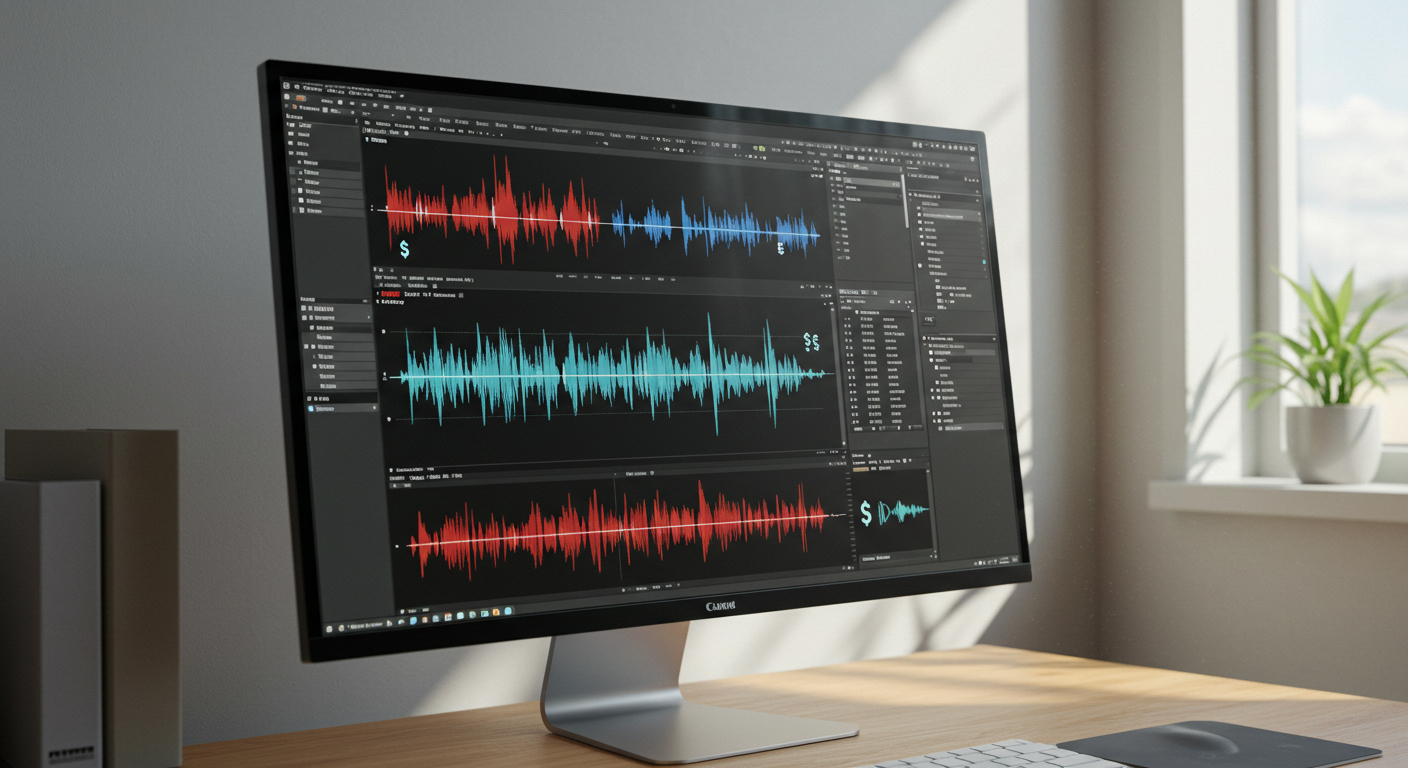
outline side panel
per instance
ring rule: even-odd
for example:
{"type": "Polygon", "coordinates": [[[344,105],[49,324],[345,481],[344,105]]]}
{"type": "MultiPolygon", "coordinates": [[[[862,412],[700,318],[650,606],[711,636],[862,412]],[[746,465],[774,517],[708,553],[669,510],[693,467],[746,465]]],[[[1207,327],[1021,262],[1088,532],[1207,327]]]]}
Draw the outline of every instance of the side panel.
{"type": "Polygon", "coordinates": [[[40,510],[38,547],[39,551],[40,630],[42,683],[42,727],[40,755],[44,765],[103,766],[101,543],[100,482],[93,480],[39,483],[40,510]]]}
{"type": "Polygon", "coordinates": [[[40,600],[39,567],[40,548],[34,545],[39,539],[39,487],[35,483],[0,481],[0,586],[0,614],[7,618],[0,624],[0,758],[16,768],[40,765],[40,710],[38,706],[40,683],[40,639],[39,622],[40,600]]]}

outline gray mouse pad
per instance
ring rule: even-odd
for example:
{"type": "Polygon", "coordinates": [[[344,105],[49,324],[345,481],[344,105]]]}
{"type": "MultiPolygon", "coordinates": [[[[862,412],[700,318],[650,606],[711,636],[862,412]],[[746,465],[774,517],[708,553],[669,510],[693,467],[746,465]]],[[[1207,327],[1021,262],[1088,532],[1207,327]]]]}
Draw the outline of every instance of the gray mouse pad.
{"type": "Polygon", "coordinates": [[[1326,768],[1379,756],[1382,750],[1213,721],[1188,721],[1178,723],[1065,742],[1057,747],[1141,768],[1314,768],[1326,768]]]}

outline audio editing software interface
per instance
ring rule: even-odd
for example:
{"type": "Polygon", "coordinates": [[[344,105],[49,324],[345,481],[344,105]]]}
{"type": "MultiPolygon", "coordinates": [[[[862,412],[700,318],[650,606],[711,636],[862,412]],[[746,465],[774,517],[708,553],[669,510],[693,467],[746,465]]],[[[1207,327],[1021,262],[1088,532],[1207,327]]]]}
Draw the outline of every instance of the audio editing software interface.
{"type": "Polygon", "coordinates": [[[314,526],[324,633],[406,630],[427,624],[492,620],[537,612],[1014,563],[1020,559],[1012,467],[978,147],[966,144],[338,84],[287,81],[281,92],[314,526]]]}

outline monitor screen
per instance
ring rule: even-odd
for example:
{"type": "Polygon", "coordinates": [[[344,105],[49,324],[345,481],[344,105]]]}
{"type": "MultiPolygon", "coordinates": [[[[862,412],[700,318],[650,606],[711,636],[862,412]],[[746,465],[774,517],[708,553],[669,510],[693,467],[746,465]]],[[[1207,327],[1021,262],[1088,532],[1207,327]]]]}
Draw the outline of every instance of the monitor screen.
{"type": "Polygon", "coordinates": [[[305,657],[317,660],[632,626],[1021,581],[1029,576],[985,144],[981,133],[564,90],[272,62],[261,73],[288,454],[305,657]]]}

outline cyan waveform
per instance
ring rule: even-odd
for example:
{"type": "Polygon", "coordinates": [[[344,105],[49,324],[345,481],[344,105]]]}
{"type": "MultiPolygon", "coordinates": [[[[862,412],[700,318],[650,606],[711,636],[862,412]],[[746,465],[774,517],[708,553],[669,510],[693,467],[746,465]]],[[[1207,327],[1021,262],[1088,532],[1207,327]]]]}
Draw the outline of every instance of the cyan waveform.
{"type": "Polygon", "coordinates": [[[930,510],[924,507],[897,502],[892,508],[883,502],[879,502],[879,508],[878,523],[883,526],[890,518],[902,523],[906,518],[915,517],[930,510]]]}
{"type": "Polygon", "coordinates": [[[730,215],[726,210],[717,213],[701,200],[702,214],[697,217],[691,216],[682,197],[679,224],[674,223],[670,214],[657,209],[653,202],[640,220],[626,213],[623,202],[612,215],[612,231],[624,240],[627,235],[641,229],[657,247],[662,239],[671,239],[676,229],[680,232],[683,246],[687,254],[690,241],[698,236],[704,238],[707,253],[721,243],[727,248],[735,243],[743,243],[751,254],[754,247],[764,239],[772,240],[787,248],[801,251],[805,257],[808,247],[816,243],[820,236],[814,226],[800,217],[775,218],[772,225],[755,217],[745,205],[741,215],[730,215]]]}
{"type": "Polygon", "coordinates": [[[564,393],[575,415],[586,400],[600,398],[611,404],[622,398],[631,410],[648,405],[652,420],[662,407],[669,416],[674,398],[686,388],[701,406],[712,401],[716,435],[720,402],[760,389],[767,392],[769,413],[776,428],[778,398],[796,391],[804,380],[827,376],[826,372],[801,368],[795,358],[779,356],[773,348],[769,325],[765,322],[761,361],[717,346],[713,338],[711,317],[706,315],[706,342],[682,357],[670,349],[663,331],[654,339],[647,328],[641,346],[633,351],[629,337],[618,351],[605,344],[594,350],[568,334],[561,357],[545,331],[527,336],[500,328],[496,333],[481,333],[476,325],[474,349],[439,348],[437,332],[432,331],[432,346],[424,355],[413,352],[406,332],[407,366],[396,378],[408,387],[413,420],[417,400],[433,402],[441,424],[446,405],[453,407],[478,398],[483,422],[500,411],[505,421],[527,418],[526,407],[530,398],[545,409],[549,419],[564,393]]]}

